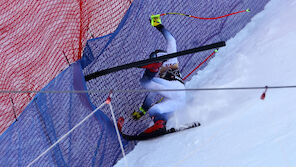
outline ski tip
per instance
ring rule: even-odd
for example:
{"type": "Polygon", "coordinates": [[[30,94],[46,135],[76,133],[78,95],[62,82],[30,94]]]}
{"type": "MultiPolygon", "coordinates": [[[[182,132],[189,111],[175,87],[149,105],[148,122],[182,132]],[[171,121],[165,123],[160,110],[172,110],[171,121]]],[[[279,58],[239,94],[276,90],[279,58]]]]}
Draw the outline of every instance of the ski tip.
{"type": "Polygon", "coordinates": [[[246,9],[246,12],[250,12],[251,11],[248,7],[248,9],[246,9]]]}
{"type": "Polygon", "coordinates": [[[120,117],[117,122],[118,129],[121,131],[124,124],[124,118],[122,117],[120,117]]]}

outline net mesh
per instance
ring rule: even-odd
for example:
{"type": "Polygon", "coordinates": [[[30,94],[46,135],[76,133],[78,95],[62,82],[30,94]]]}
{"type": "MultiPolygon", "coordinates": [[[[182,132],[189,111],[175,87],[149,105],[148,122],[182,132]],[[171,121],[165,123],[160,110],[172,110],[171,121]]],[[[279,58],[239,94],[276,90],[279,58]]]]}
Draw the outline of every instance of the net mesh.
{"type": "MultiPolygon", "coordinates": [[[[20,116],[17,121],[10,126],[0,137],[0,166],[25,166],[29,164],[69,131],[96,108],[90,102],[88,95],[85,93],[38,93],[20,116]]],[[[112,123],[101,110],[111,111],[104,107],[83,123],[48,152],[34,163],[33,166],[112,166],[121,155],[119,143],[112,123]]],[[[42,90],[43,92],[54,91],[85,91],[86,89],[81,68],[80,61],[73,64],[59,75],[44,88],[42,90]]],[[[124,141],[124,148],[130,147],[126,141],[124,141]]],[[[104,96],[109,96],[105,92],[104,96]]]]}
{"type": "MultiPolygon", "coordinates": [[[[206,21],[181,16],[169,15],[162,18],[163,23],[176,39],[179,51],[232,38],[238,32],[249,22],[254,15],[263,9],[268,0],[247,0],[213,1],[202,0],[198,2],[189,0],[162,1],[154,0],[149,1],[139,0],[134,0],[132,4],[128,1],[68,1],[6,1],[1,2],[0,18],[1,76],[1,90],[52,90],[56,91],[83,90],[114,89],[126,90],[141,89],[139,82],[144,69],[129,69],[103,76],[85,83],[83,76],[99,70],[118,65],[148,58],[149,53],[157,49],[165,50],[165,41],[161,34],[150,25],[148,19],[151,14],[171,12],[177,12],[189,14],[201,17],[214,17],[249,8],[253,11],[246,14],[240,14],[217,20],[206,21]]],[[[92,92],[88,94],[80,93],[27,93],[16,94],[1,93],[0,138],[0,164],[6,166],[26,166],[48,148],[98,106],[106,100],[107,92],[92,92]]],[[[110,120],[111,114],[108,107],[104,107],[35,163],[33,166],[113,166],[122,156],[113,125],[110,120]]],[[[132,134],[138,133],[148,126],[151,120],[146,114],[140,121],[134,121],[130,119],[131,112],[139,107],[144,99],[146,93],[120,92],[114,92],[112,102],[116,118],[123,116],[126,120],[126,124],[123,129],[125,133],[132,134]]],[[[181,73],[185,76],[209,55],[213,51],[207,51],[180,57],[181,73]]],[[[136,143],[123,140],[124,147],[127,152],[131,151],[136,143]]]]}
{"type": "MultiPolygon", "coordinates": [[[[9,0],[0,2],[0,57],[1,55],[0,71],[1,77],[0,90],[39,90],[43,87],[58,74],[72,63],[81,58],[81,53],[87,39],[108,34],[114,31],[132,2],[128,0],[121,0],[99,1],[94,0],[64,1],[57,0],[45,1],[19,1],[9,0]]],[[[0,96],[0,134],[14,121],[15,117],[19,115],[35,94],[30,93],[18,94],[1,93],[0,96]]]]}

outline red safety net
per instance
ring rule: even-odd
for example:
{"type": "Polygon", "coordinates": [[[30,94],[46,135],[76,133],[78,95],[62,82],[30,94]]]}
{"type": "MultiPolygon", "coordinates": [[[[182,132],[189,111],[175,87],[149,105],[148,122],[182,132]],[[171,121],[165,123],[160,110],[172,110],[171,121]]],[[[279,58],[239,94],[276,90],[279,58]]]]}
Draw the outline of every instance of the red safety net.
{"type": "Polygon", "coordinates": [[[82,51],[87,39],[102,36],[113,32],[116,28],[127,10],[131,4],[131,0],[80,0],[72,1],[50,0],[37,1],[39,0],[23,1],[8,0],[0,2],[0,57],[1,55],[0,71],[1,77],[0,88],[1,92],[0,97],[0,134],[4,132],[16,119],[30,101],[35,94],[30,92],[20,93],[6,92],[11,90],[22,91],[37,91],[44,87],[46,84],[72,63],[81,58],[82,51]]]}

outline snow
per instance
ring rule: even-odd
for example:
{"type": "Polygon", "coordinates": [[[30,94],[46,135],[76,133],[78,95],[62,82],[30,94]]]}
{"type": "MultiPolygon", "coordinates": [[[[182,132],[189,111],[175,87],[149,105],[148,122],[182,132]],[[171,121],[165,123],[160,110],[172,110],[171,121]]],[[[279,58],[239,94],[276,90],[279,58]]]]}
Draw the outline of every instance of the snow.
{"type": "MultiPolygon", "coordinates": [[[[201,91],[188,92],[189,99],[186,111],[176,113],[178,124],[199,119],[203,126],[197,128],[138,143],[134,150],[126,156],[129,167],[153,167],[157,166],[184,167],[261,167],[292,167],[296,165],[296,89],[268,89],[265,100],[259,99],[264,89],[259,90],[201,91]]],[[[296,25],[294,17],[296,13],[296,0],[288,0],[284,2],[278,0],[272,0],[261,13],[257,14],[247,26],[231,40],[227,41],[227,46],[220,49],[216,56],[203,71],[199,72],[185,87],[190,88],[235,87],[254,87],[296,85],[296,56],[294,51],[296,35],[296,25]]],[[[118,167],[125,166],[123,159],[114,166],[118,167]]],[[[176,124],[175,120],[171,120],[171,126],[176,124]]]]}

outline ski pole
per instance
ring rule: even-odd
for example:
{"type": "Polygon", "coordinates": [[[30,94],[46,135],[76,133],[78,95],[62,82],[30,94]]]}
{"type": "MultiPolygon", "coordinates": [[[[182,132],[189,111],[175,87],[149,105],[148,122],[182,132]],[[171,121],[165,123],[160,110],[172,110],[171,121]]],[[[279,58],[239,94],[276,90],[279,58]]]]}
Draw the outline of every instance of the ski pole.
{"type": "Polygon", "coordinates": [[[186,14],[180,13],[173,13],[175,12],[169,13],[165,13],[161,14],[151,15],[151,25],[154,26],[156,24],[161,24],[161,20],[160,18],[161,16],[170,15],[180,15],[188,17],[190,17],[198,19],[207,20],[211,20],[218,19],[226,17],[237,14],[245,12],[250,12],[250,9],[248,9],[240,11],[227,14],[222,16],[214,17],[207,17],[209,18],[203,17],[199,17],[186,14]]]}
{"type": "Polygon", "coordinates": [[[250,12],[250,9],[245,9],[247,10],[243,10],[241,11],[235,12],[221,16],[209,18],[211,17],[208,18],[204,17],[199,17],[186,14],[178,13],[167,13],[159,14],[159,16],[163,16],[171,14],[169,15],[180,15],[188,17],[190,17],[198,19],[208,20],[219,19],[225,17],[226,17],[240,13],[246,12],[250,12]]]}
{"type": "Polygon", "coordinates": [[[211,55],[210,55],[202,62],[194,69],[186,76],[181,80],[185,80],[195,71],[203,64],[211,57],[217,52],[218,52],[217,48],[215,51],[213,51],[211,55]]]}

